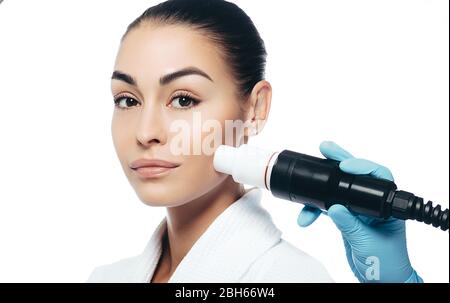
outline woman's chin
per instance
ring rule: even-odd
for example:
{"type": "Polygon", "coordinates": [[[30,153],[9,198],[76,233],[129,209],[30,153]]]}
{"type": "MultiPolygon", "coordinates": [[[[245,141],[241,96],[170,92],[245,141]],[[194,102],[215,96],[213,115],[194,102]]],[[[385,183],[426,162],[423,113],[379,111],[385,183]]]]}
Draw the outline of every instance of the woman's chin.
{"type": "Polygon", "coordinates": [[[165,184],[162,183],[158,184],[135,184],[134,189],[137,195],[142,202],[147,205],[155,207],[174,207],[179,206],[185,204],[194,199],[198,196],[198,190],[195,186],[183,185],[172,183],[167,183],[165,184]]]}
{"type": "Polygon", "coordinates": [[[168,207],[175,206],[181,204],[180,199],[182,194],[176,189],[171,186],[154,185],[149,188],[135,188],[136,193],[138,197],[144,204],[155,207],[168,207]]]}
{"type": "Polygon", "coordinates": [[[192,201],[206,194],[219,185],[222,184],[226,176],[221,176],[209,179],[205,178],[199,183],[191,182],[188,184],[180,184],[171,182],[167,183],[139,184],[133,184],[133,187],[140,200],[146,205],[156,207],[175,207],[183,205],[192,201]]]}

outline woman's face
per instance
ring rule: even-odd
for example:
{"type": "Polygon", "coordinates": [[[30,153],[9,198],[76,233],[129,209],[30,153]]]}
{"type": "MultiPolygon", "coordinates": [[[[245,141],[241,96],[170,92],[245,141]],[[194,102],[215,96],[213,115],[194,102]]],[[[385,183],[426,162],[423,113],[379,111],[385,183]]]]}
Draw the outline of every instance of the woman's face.
{"type": "Polygon", "coordinates": [[[213,153],[204,153],[201,146],[206,137],[219,139],[214,142],[215,148],[231,138],[225,138],[225,121],[245,120],[246,114],[243,100],[237,100],[236,85],[215,45],[195,30],[182,26],[158,26],[148,23],[135,28],[127,34],[120,47],[116,60],[112,82],[112,93],[117,101],[112,120],[112,135],[115,148],[125,174],[141,200],[148,205],[173,207],[184,204],[208,192],[225,180],[227,176],[217,173],[213,167],[213,153]],[[175,168],[166,169],[156,168],[145,168],[135,169],[137,159],[158,159],[176,164],[175,168]],[[173,141],[180,138],[180,128],[175,132],[170,128],[181,122],[185,123],[182,137],[188,145],[190,153],[173,152],[173,141]],[[196,125],[200,117],[202,122],[209,120],[217,121],[223,128],[201,132],[196,125]],[[189,68],[189,72],[176,74],[170,77],[163,77],[176,72],[189,68]]]}

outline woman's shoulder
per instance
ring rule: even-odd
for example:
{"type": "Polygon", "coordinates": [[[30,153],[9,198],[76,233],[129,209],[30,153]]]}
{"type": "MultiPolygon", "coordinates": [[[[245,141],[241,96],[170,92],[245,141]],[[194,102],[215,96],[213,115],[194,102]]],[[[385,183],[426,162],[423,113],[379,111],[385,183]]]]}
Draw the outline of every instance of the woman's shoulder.
{"type": "Polygon", "coordinates": [[[86,282],[89,283],[113,283],[128,282],[133,281],[137,269],[141,259],[141,255],[137,255],[130,257],[121,259],[115,262],[99,266],[94,268],[86,282]]]}
{"type": "Polygon", "coordinates": [[[254,262],[241,282],[251,282],[298,283],[321,282],[333,282],[333,280],[323,265],[319,261],[314,258],[282,238],[277,244],[273,246],[262,255],[254,262]]]}

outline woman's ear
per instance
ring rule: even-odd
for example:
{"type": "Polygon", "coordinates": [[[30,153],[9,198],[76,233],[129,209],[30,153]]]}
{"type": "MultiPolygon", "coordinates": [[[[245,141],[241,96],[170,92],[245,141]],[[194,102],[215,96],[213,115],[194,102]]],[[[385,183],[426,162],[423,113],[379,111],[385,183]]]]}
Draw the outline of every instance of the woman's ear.
{"type": "Polygon", "coordinates": [[[253,136],[258,134],[263,130],[264,126],[267,121],[270,109],[272,96],[272,88],[270,83],[266,80],[262,80],[256,84],[248,100],[247,99],[248,104],[246,122],[250,124],[246,127],[244,132],[245,136],[253,136]]]}

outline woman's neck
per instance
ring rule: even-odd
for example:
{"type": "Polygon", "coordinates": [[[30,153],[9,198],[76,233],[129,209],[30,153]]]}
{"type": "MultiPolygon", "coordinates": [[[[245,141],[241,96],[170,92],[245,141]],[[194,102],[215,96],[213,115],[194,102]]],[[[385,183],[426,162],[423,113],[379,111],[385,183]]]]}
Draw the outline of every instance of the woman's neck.
{"type": "Polygon", "coordinates": [[[170,277],[184,257],[213,221],[227,208],[245,194],[244,186],[234,182],[232,178],[228,177],[224,182],[211,191],[195,200],[177,207],[167,209],[167,233],[164,240],[163,247],[163,254],[161,260],[162,265],[165,269],[166,275],[170,277]]]}

